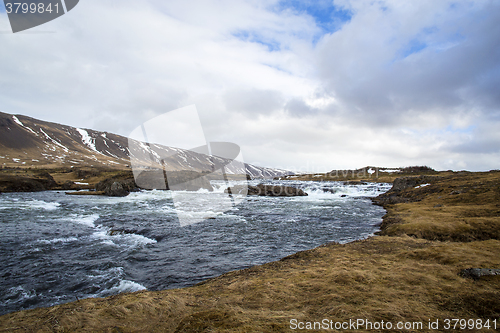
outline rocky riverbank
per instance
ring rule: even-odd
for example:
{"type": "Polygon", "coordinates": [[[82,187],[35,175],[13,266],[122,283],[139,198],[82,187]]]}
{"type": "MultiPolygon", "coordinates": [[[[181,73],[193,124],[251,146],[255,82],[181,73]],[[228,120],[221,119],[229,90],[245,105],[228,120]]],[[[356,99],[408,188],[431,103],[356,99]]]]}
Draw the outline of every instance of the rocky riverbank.
{"type": "Polygon", "coordinates": [[[0,170],[0,192],[31,192],[51,190],[93,190],[99,182],[109,178],[124,179],[133,178],[132,172],[128,170],[119,170],[107,168],[56,168],[48,169],[26,168],[4,168],[0,170]]]}
{"type": "MultiPolygon", "coordinates": [[[[168,183],[165,179],[162,170],[149,170],[141,173],[136,181],[131,170],[120,170],[100,167],[102,168],[55,168],[51,169],[9,168],[0,169],[0,192],[31,192],[51,190],[86,190],[81,192],[68,192],[68,194],[79,195],[92,195],[125,196],[131,192],[143,189],[168,189],[172,187],[184,190],[196,191],[202,189],[213,190],[209,179],[205,173],[185,170],[174,172],[169,172],[168,183]]],[[[245,175],[234,175],[240,179],[245,179],[245,175]]]]}
{"type": "Polygon", "coordinates": [[[384,218],[379,235],[396,236],[408,236],[430,240],[468,242],[477,241],[500,240],[500,171],[492,171],[485,173],[459,172],[446,175],[403,177],[395,180],[393,188],[385,194],[373,199],[375,203],[383,206],[388,212],[384,218]]]}
{"type": "MultiPolygon", "coordinates": [[[[119,295],[101,299],[85,299],[53,307],[17,312],[0,317],[0,331],[79,332],[287,332],[296,331],[293,324],[314,327],[315,323],[341,324],[360,320],[376,323],[391,323],[393,328],[387,331],[429,331],[429,321],[439,324],[437,331],[446,331],[446,318],[473,319],[489,326],[494,331],[494,320],[498,331],[500,320],[500,275],[484,275],[483,272],[497,272],[500,266],[500,172],[476,173],[436,173],[433,178],[418,177],[396,180],[393,189],[375,200],[387,210],[379,236],[346,244],[329,243],[312,250],[300,252],[277,261],[243,270],[231,272],[189,288],[152,292],[146,291],[119,295]],[[411,325],[409,330],[396,329],[397,325],[411,325]]],[[[367,326],[357,326],[358,331],[371,331],[367,326]]]]}

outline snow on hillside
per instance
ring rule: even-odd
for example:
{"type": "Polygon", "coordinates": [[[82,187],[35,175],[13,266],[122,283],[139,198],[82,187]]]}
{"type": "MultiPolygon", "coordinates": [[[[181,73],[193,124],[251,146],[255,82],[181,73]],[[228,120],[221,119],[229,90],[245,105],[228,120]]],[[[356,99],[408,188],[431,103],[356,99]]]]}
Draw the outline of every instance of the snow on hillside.
{"type": "MultiPolygon", "coordinates": [[[[15,164],[36,167],[59,165],[78,166],[87,166],[130,167],[131,161],[131,155],[128,138],[110,133],[79,128],[46,122],[20,115],[11,115],[0,112],[0,155],[10,158],[15,164]]],[[[292,173],[287,171],[256,166],[215,156],[211,156],[188,150],[154,144],[139,142],[134,153],[144,159],[144,166],[164,168],[171,170],[189,170],[201,172],[213,172],[215,165],[219,168],[224,166],[224,172],[228,174],[247,174],[254,178],[272,178],[292,173]]],[[[8,162],[2,162],[6,167],[8,162]]]]}

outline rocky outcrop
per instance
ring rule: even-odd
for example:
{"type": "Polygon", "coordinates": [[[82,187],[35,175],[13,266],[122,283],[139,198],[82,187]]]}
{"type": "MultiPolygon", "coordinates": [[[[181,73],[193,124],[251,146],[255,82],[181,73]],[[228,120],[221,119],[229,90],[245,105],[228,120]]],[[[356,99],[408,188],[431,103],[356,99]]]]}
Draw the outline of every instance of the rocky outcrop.
{"type": "Polygon", "coordinates": [[[435,176],[427,176],[421,175],[423,176],[413,177],[400,177],[395,179],[393,185],[393,186],[390,191],[400,191],[408,188],[412,188],[426,183],[429,183],[443,177],[435,176]]]}
{"type": "Polygon", "coordinates": [[[192,171],[188,171],[184,171],[172,172],[168,172],[167,176],[168,180],[167,185],[170,190],[193,191],[197,191],[201,189],[205,189],[209,191],[213,191],[213,188],[209,181],[206,177],[205,173],[201,173],[192,171]]]}
{"type": "Polygon", "coordinates": [[[426,195],[436,190],[433,186],[422,187],[418,192],[415,187],[426,184],[431,184],[437,180],[444,178],[440,176],[432,176],[422,175],[417,177],[409,176],[411,177],[400,177],[395,179],[392,187],[389,191],[371,199],[374,203],[382,206],[386,205],[419,201],[426,195]]]}
{"type": "Polygon", "coordinates": [[[249,186],[241,185],[230,187],[225,190],[225,193],[236,194],[242,194],[262,196],[307,196],[308,194],[301,189],[287,186],[269,185],[260,184],[256,186],[249,186]]]}
{"type": "Polygon", "coordinates": [[[168,182],[166,181],[162,170],[152,170],[144,172],[137,176],[137,182],[131,174],[124,177],[122,175],[107,179],[98,183],[95,188],[96,192],[109,196],[115,196],[119,197],[128,195],[131,192],[141,189],[152,190],[152,189],[165,190],[169,190],[196,191],[200,189],[206,189],[213,192],[213,188],[207,178],[202,173],[186,171],[172,172],[168,174],[168,182]]]}
{"type": "Polygon", "coordinates": [[[40,173],[37,175],[32,175],[28,176],[13,174],[0,174],[0,192],[32,192],[50,190],[57,186],[57,184],[51,175],[45,172],[46,173],[40,173]]]}
{"type": "Polygon", "coordinates": [[[178,191],[196,191],[200,189],[205,189],[209,191],[213,191],[213,188],[207,178],[205,173],[203,173],[192,171],[170,171],[167,173],[160,169],[149,170],[144,171],[137,175],[136,183],[139,187],[145,189],[162,189],[178,191]]]}
{"type": "Polygon", "coordinates": [[[127,187],[125,183],[120,181],[116,181],[111,184],[111,186],[104,191],[108,196],[125,196],[129,194],[130,192],[127,187]]]}
{"type": "Polygon", "coordinates": [[[38,179],[23,177],[14,177],[0,181],[0,187],[2,188],[1,192],[31,192],[42,191],[46,190],[50,188],[47,183],[38,179]]]}
{"type": "Polygon", "coordinates": [[[96,186],[96,192],[101,192],[105,195],[110,196],[120,197],[127,196],[130,192],[137,191],[138,188],[133,179],[126,179],[122,180],[110,178],[100,182],[96,186]]]}

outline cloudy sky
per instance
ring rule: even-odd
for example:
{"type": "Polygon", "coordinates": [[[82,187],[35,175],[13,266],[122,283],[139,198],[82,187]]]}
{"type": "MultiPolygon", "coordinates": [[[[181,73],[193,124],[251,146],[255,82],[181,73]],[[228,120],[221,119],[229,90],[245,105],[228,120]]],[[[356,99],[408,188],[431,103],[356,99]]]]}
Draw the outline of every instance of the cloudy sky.
{"type": "Polygon", "coordinates": [[[500,168],[500,7],[499,1],[393,0],[320,0],[316,1],[240,0],[197,0],[175,1],[151,0],[81,0],[77,7],[62,17],[22,33],[12,34],[4,6],[0,4],[0,111],[76,126],[112,132],[126,136],[140,124],[168,111],[195,104],[208,140],[234,142],[241,146],[245,161],[259,165],[318,172],[334,169],[358,168],[368,165],[395,167],[413,165],[427,165],[440,170],[487,170],[500,168]]]}

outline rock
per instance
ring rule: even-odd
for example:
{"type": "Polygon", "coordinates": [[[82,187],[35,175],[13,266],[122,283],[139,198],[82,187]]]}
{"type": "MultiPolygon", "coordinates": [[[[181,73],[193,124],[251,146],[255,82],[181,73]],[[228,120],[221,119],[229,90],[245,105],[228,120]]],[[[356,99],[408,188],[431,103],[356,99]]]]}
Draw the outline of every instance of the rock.
{"type": "Polygon", "coordinates": [[[246,195],[244,194],[249,194],[250,190],[251,189],[249,188],[254,186],[239,185],[235,185],[237,186],[229,187],[223,192],[230,194],[241,194],[246,195]]]}
{"type": "Polygon", "coordinates": [[[112,183],[109,189],[105,190],[106,195],[111,196],[115,196],[119,197],[126,196],[130,193],[127,189],[125,189],[121,181],[116,181],[112,183]]]}
{"type": "Polygon", "coordinates": [[[133,234],[136,232],[134,231],[123,229],[111,229],[106,233],[110,236],[120,235],[129,234],[133,234]]]}
{"type": "Polygon", "coordinates": [[[157,190],[168,190],[168,186],[165,179],[165,175],[162,169],[154,169],[152,170],[145,170],[139,173],[135,176],[135,180],[139,188],[150,190],[156,189],[157,190]]]}
{"type": "Polygon", "coordinates": [[[138,188],[133,179],[126,179],[122,180],[110,178],[100,182],[96,186],[96,191],[104,193],[104,195],[111,196],[120,197],[127,196],[130,192],[138,190],[138,188]]]}
{"type": "Polygon", "coordinates": [[[414,187],[422,183],[419,177],[399,177],[394,180],[393,185],[390,191],[399,191],[403,190],[407,188],[414,187]]]}
{"type": "Polygon", "coordinates": [[[390,192],[383,193],[376,197],[372,198],[371,199],[374,204],[382,206],[387,205],[402,203],[407,203],[411,200],[407,198],[399,195],[398,192],[392,192],[388,191],[390,192]]]}
{"type": "Polygon", "coordinates": [[[30,192],[50,190],[57,185],[57,184],[49,173],[44,173],[36,176],[38,177],[33,176],[33,177],[28,176],[12,175],[5,174],[1,175],[0,180],[0,192],[30,192]]]}
{"type": "Polygon", "coordinates": [[[367,182],[359,181],[344,181],[343,184],[346,185],[368,185],[368,183],[367,182]]]}
{"type": "Polygon", "coordinates": [[[211,192],[213,191],[213,188],[209,181],[206,177],[202,176],[194,179],[189,180],[181,184],[179,184],[171,186],[171,189],[174,190],[197,191],[200,189],[205,189],[211,192]]]}
{"type": "Polygon", "coordinates": [[[500,275],[500,269],[494,269],[474,268],[467,268],[469,269],[464,269],[460,271],[459,275],[465,278],[470,278],[476,280],[477,280],[481,277],[486,276],[491,276],[500,275]]]}
{"type": "Polygon", "coordinates": [[[435,182],[435,181],[444,178],[440,176],[434,176],[420,175],[422,176],[399,177],[394,180],[392,188],[388,191],[372,199],[374,203],[381,206],[401,203],[405,203],[419,201],[430,191],[436,191],[430,186],[423,187],[418,190],[414,188],[419,185],[435,182]]]}
{"type": "Polygon", "coordinates": [[[2,191],[7,192],[29,192],[44,191],[48,189],[44,184],[37,179],[21,177],[11,178],[9,181],[3,181],[0,185],[2,185],[3,189],[2,191]]]}
{"type": "Polygon", "coordinates": [[[260,184],[256,186],[247,185],[249,186],[239,185],[227,188],[224,193],[238,194],[242,194],[264,196],[307,196],[308,194],[301,189],[286,186],[270,185],[266,185],[260,184]]]}
{"type": "Polygon", "coordinates": [[[196,191],[200,189],[205,189],[209,191],[213,191],[213,187],[211,186],[210,182],[206,176],[206,174],[193,171],[184,170],[182,171],[170,171],[165,173],[162,169],[154,169],[152,170],[146,170],[137,175],[136,181],[139,187],[145,189],[155,189],[187,191],[196,191]]]}
{"type": "Polygon", "coordinates": [[[422,184],[426,183],[430,183],[435,180],[443,177],[435,176],[419,176],[417,177],[400,177],[395,179],[393,183],[393,187],[389,190],[392,191],[401,191],[405,189],[415,187],[422,184]]]}
{"type": "Polygon", "coordinates": [[[167,188],[174,191],[178,190],[181,191],[197,191],[200,189],[205,189],[211,192],[213,188],[210,182],[205,173],[201,173],[193,171],[183,170],[184,171],[170,172],[166,172],[167,178],[167,188]]]}

